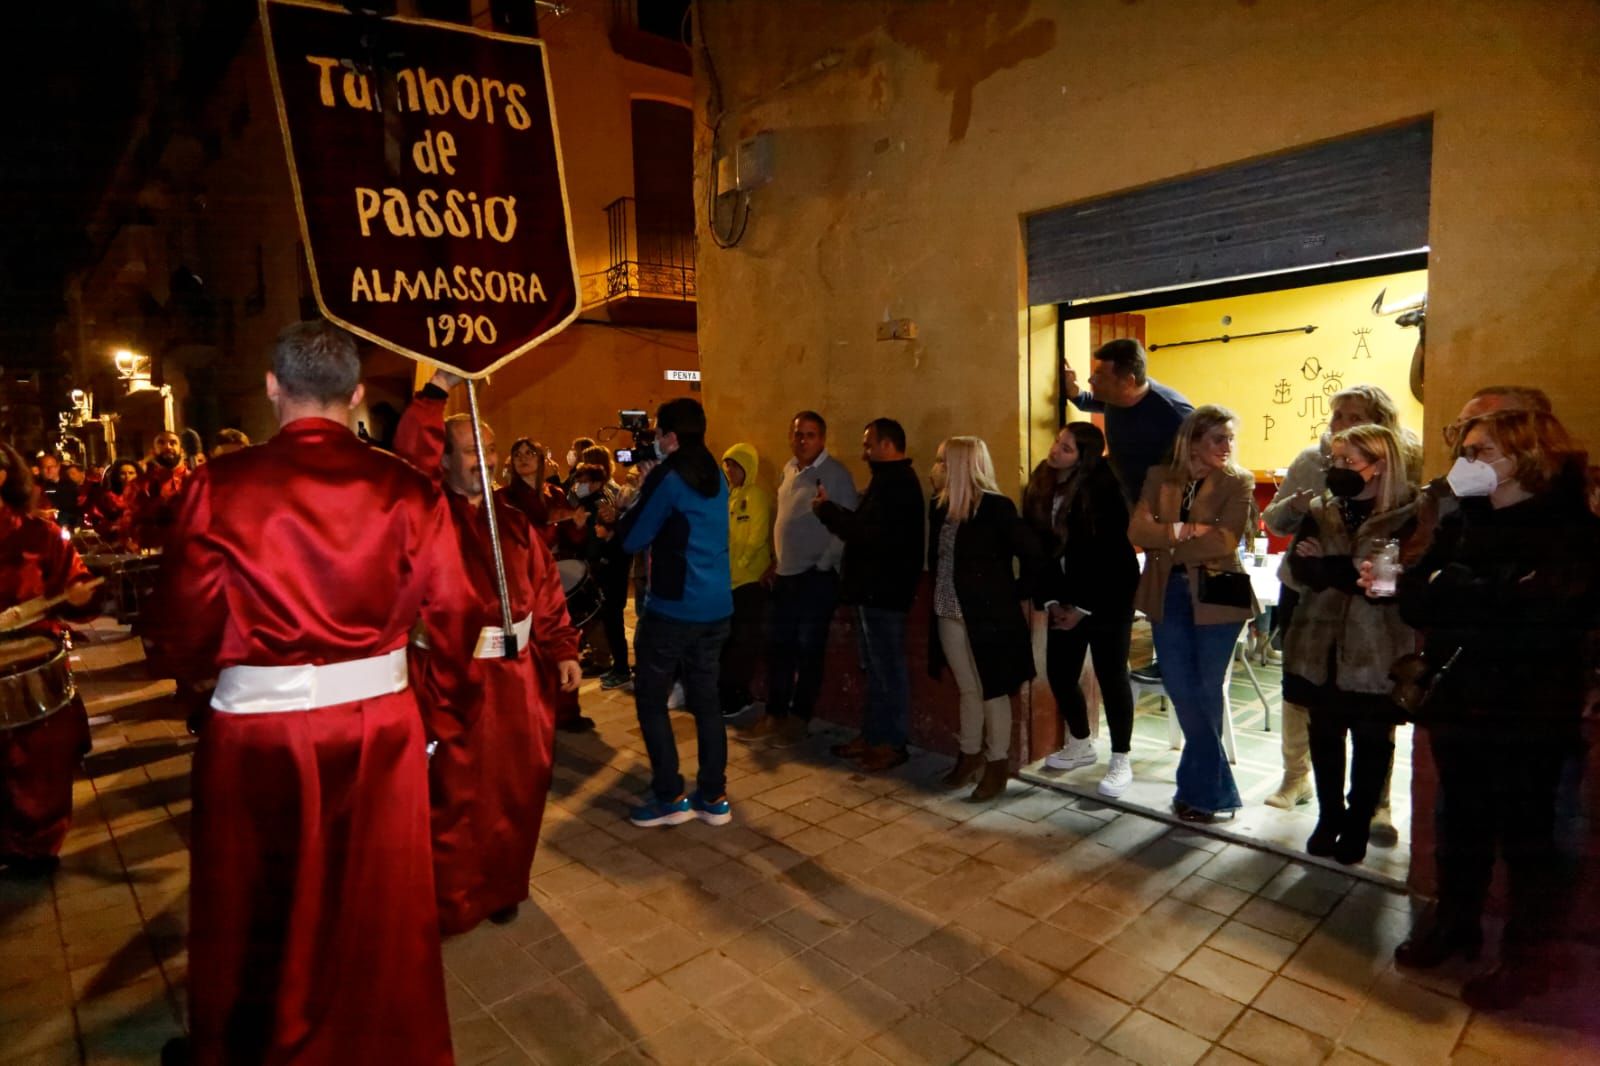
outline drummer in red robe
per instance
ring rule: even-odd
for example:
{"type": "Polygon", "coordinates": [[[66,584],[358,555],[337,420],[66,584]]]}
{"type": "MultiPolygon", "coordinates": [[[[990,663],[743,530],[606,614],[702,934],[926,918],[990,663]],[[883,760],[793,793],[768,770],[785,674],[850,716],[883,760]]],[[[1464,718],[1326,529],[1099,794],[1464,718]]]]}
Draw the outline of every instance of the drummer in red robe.
{"type": "MultiPolygon", "coordinates": [[[[501,924],[512,920],[528,894],[528,883],[552,772],[554,719],[541,674],[563,692],[575,692],[581,680],[577,632],[570,624],[558,571],[547,549],[522,513],[495,495],[495,505],[517,645],[516,658],[505,659],[495,568],[470,420],[461,415],[445,420],[443,404],[455,377],[441,372],[414,400],[400,420],[395,443],[396,453],[443,480],[453,520],[456,546],[468,581],[445,606],[454,640],[413,649],[413,676],[430,740],[437,742],[429,762],[436,886],[441,930],[447,934],[464,932],[486,918],[501,924]]],[[[492,433],[484,427],[485,457],[492,470],[497,460],[492,433]]]]}
{"type": "Polygon", "coordinates": [[[452,1060],[433,883],[425,740],[405,661],[409,632],[462,576],[450,567],[450,514],[436,487],[411,466],[360,441],[347,424],[362,395],[354,340],[324,321],[289,326],[277,340],[266,388],[281,428],[269,442],[209,461],[189,477],[169,540],[146,644],[156,671],[191,685],[218,678],[194,763],[188,983],[193,1048],[171,1048],[163,1060],[218,1064],[449,1064],[452,1060]]]}
{"type": "MultiPolygon", "coordinates": [[[[58,864],[57,856],[70,824],[74,771],[89,748],[89,728],[82,700],[75,696],[65,707],[40,719],[0,730],[0,865],[22,873],[47,873],[58,864]]],[[[93,589],[82,584],[92,578],[59,526],[33,512],[35,492],[27,462],[10,446],[0,442],[0,612],[39,597],[67,596],[65,611],[79,615],[92,614],[93,589]]],[[[65,627],[46,616],[0,635],[8,645],[28,637],[58,640],[65,627]]]]}
{"type": "Polygon", "coordinates": [[[184,461],[180,437],[169,429],[156,436],[150,457],[141,476],[132,519],[132,539],[140,549],[164,549],[177,516],[181,491],[192,471],[184,461]]]}

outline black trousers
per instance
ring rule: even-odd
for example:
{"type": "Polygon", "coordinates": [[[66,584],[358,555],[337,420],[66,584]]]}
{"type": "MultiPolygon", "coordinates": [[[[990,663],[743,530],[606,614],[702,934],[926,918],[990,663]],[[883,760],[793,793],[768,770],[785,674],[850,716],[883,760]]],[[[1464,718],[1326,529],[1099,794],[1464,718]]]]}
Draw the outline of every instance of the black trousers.
{"type": "Polygon", "coordinates": [[[1508,914],[1503,951],[1524,948],[1558,934],[1571,904],[1569,863],[1558,851],[1555,840],[1556,796],[1565,758],[1578,743],[1571,735],[1517,733],[1518,725],[1508,722],[1504,734],[1465,733],[1447,728],[1428,731],[1438,779],[1435,852],[1441,917],[1474,922],[1480,915],[1490,887],[1497,847],[1507,866],[1508,914]]]}
{"type": "Polygon", "coordinates": [[[1392,722],[1368,715],[1345,713],[1335,706],[1317,705],[1310,710],[1308,725],[1311,763],[1319,809],[1319,820],[1336,821],[1348,817],[1350,825],[1366,825],[1373,817],[1392,764],[1394,745],[1392,722]],[[1350,745],[1349,788],[1346,794],[1346,736],[1350,745]]]}
{"type": "Polygon", "coordinates": [[[838,576],[833,572],[812,569],[795,575],[776,577],[771,594],[767,650],[768,693],[767,712],[776,718],[792,714],[803,720],[810,720],[820,690],[828,637],[837,602],[838,576]]]}
{"type": "Polygon", "coordinates": [[[669,802],[685,792],[679,757],[667,703],[675,681],[681,678],[686,692],[687,710],[693,715],[698,745],[698,788],[706,799],[715,799],[725,794],[727,753],[726,728],[716,702],[720,653],[728,634],[728,619],[707,623],[678,621],[646,612],[636,630],[635,702],[638,719],[651,764],[653,792],[657,798],[669,802]]]}
{"type": "Polygon", "coordinates": [[[598,616],[611,652],[614,670],[627,671],[629,664],[629,653],[625,625],[625,608],[629,585],[629,567],[627,561],[605,563],[598,569],[597,577],[604,600],[598,616]]]}
{"type": "Polygon", "coordinates": [[[1051,629],[1047,631],[1046,658],[1047,674],[1051,690],[1072,737],[1080,739],[1090,736],[1089,712],[1079,681],[1085,654],[1092,656],[1093,670],[1101,691],[1113,753],[1127,753],[1131,750],[1134,704],[1128,674],[1128,661],[1133,617],[1131,607],[1126,615],[1111,616],[1091,615],[1071,630],[1051,629]]]}
{"type": "Polygon", "coordinates": [[[721,654],[720,702],[723,713],[730,714],[738,711],[751,702],[751,683],[766,640],[766,619],[768,595],[766,588],[758,582],[750,582],[733,589],[733,611],[730,634],[721,654]]]}

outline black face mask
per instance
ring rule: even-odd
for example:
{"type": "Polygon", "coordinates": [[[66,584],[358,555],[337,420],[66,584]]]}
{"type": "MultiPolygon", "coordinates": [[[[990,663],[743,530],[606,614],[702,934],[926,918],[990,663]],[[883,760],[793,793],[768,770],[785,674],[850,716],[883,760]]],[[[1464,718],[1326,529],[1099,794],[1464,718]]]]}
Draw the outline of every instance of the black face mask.
{"type": "Polygon", "coordinates": [[[1346,499],[1357,497],[1365,488],[1367,483],[1358,471],[1342,467],[1333,467],[1328,470],[1326,476],[1326,487],[1335,497],[1346,499]]]}

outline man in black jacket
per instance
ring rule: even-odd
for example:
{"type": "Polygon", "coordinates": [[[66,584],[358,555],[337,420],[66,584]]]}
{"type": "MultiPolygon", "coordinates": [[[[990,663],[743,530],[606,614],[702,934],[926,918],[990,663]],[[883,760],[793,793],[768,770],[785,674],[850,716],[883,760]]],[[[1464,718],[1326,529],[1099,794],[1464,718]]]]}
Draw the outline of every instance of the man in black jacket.
{"type": "Polygon", "coordinates": [[[871,481],[853,512],[829,500],[820,483],[813,508],[821,522],[845,544],[840,570],[840,600],[856,608],[863,662],[868,678],[868,700],[860,736],[833,748],[834,755],[857,759],[863,771],[884,771],[908,761],[909,681],[906,657],[907,616],[921,574],[926,508],[921,484],[905,454],[906,442],[904,428],[893,419],[877,418],[866,426],[863,436],[863,458],[871,467],[871,481]]]}

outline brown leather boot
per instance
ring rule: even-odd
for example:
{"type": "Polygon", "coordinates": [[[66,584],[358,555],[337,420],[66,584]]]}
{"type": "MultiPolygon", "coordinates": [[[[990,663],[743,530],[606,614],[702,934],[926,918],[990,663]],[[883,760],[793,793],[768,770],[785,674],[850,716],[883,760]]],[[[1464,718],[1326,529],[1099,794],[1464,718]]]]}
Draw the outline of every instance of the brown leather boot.
{"type": "Polygon", "coordinates": [[[949,772],[939,780],[940,786],[947,789],[957,789],[977,779],[984,767],[984,761],[981,753],[969,754],[963,753],[949,772]]]}
{"type": "Polygon", "coordinates": [[[987,761],[984,765],[982,777],[974,791],[968,798],[968,802],[977,803],[987,802],[1003,794],[1008,776],[1008,759],[987,761]]]}

